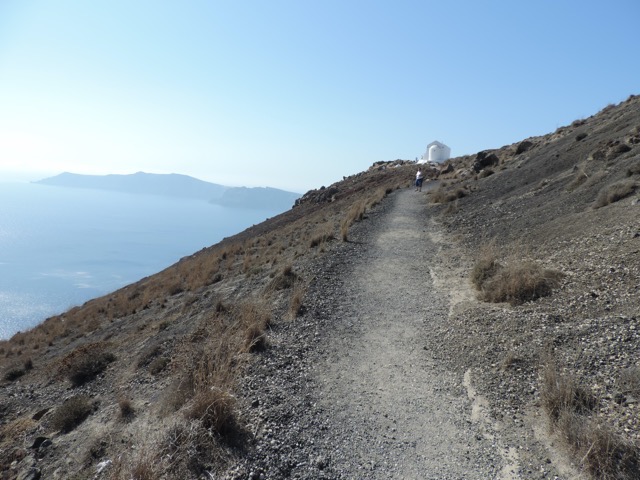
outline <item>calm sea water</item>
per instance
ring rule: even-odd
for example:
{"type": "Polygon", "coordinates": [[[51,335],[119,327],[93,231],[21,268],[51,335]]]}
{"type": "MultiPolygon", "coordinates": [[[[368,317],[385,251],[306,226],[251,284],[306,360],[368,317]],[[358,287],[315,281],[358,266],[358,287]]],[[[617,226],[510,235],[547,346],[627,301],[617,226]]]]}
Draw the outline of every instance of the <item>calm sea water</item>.
{"type": "Polygon", "coordinates": [[[263,210],[229,209],[201,201],[155,196],[133,195],[113,192],[64,188],[24,183],[0,183],[0,339],[5,339],[17,332],[31,328],[50,316],[63,312],[92,298],[103,295],[163,269],[180,259],[280,212],[263,210]]]}

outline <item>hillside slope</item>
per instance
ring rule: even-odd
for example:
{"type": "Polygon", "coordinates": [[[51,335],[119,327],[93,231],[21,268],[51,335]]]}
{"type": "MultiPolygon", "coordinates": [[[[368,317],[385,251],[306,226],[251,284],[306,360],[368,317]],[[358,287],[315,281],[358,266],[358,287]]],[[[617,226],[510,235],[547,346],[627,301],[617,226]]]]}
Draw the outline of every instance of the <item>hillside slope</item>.
{"type": "Polygon", "coordinates": [[[409,459],[422,440],[412,444],[392,421],[410,422],[421,403],[442,402],[447,394],[463,410],[458,422],[472,423],[464,437],[481,463],[464,467],[482,479],[483,472],[499,478],[637,478],[640,427],[636,409],[640,391],[638,308],[640,301],[640,207],[637,200],[640,177],[640,97],[634,97],[550,134],[476,155],[451,159],[449,171],[422,192],[395,190],[409,186],[416,167],[409,162],[386,162],[328,187],[306,193],[292,210],[184,259],[164,271],[56,317],[0,345],[4,381],[0,395],[0,467],[6,478],[317,478],[399,478],[423,465],[425,477],[460,478],[454,469],[439,471],[409,459]],[[399,213],[421,229],[414,242],[415,256],[423,260],[421,281],[402,280],[403,299],[423,290],[425,298],[436,296],[408,327],[417,332],[398,347],[412,349],[415,366],[386,374],[421,379],[428,367],[442,375],[442,392],[393,389],[397,397],[386,412],[379,403],[396,381],[380,378],[380,388],[347,390],[360,377],[341,374],[372,356],[348,357],[376,344],[383,359],[398,329],[390,326],[388,342],[368,343],[368,336],[399,320],[398,306],[384,300],[376,314],[353,306],[352,292],[374,290],[373,299],[396,288],[392,278],[386,287],[367,272],[358,287],[345,281],[377,255],[374,242],[399,213]],[[541,272],[545,283],[528,297],[515,289],[500,298],[500,275],[524,264],[515,280],[541,272]],[[476,291],[469,279],[483,260],[490,268],[476,291]],[[372,446],[370,453],[364,447],[375,428],[386,429],[372,446]],[[408,211],[392,209],[402,199],[416,203],[408,211]]]}

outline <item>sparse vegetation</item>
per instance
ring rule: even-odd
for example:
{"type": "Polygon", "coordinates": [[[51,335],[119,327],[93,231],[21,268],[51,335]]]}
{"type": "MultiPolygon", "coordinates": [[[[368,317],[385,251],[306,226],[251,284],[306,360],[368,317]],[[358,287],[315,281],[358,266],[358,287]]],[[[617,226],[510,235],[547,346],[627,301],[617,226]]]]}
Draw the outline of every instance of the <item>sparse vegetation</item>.
{"type": "MultiPolygon", "coordinates": [[[[132,422],[113,421],[100,427],[113,442],[105,446],[100,458],[114,459],[106,474],[114,479],[211,477],[230,460],[229,445],[241,452],[245,429],[259,428],[245,423],[248,413],[237,410],[248,403],[238,386],[248,364],[271,356],[270,328],[290,329],[307,324],[307,318],[282,324],[305,314],[303,300],[314,274],[303,262],[345,246],[331,239],[355,237],[354,224],[366,218],[365,214],[400,184],[406,189],[415,171],[410,166],[365,173],[313,192],[293,210],[183,259],[165,271],[57,316],[0,344],[5,378],[8,393],[40,385],[33,395],[60,406],[70,390],[58,383],[68,380],[97,399],[97,392],[109,391],[100,408],[109,408],[109,415],[89,416],[96,407],[87,396],[88,413],[68,414],[70,430],[81,424],[119,416],[132,422]],[[122,440],[120,429],[141,430],[140,438],[122,440]],[[33,355],[36,362],[29,369],[25,359],[33,355]],[[158,433],[145,437],[145,427],[158,433]],[[113,397],[126,390],[128,398],[113,397]],[[20,373],[11,381],[11,368],[20,373]]],[[[636,257],[628,253],[618,264],[593,265],[594,281],[580,277],[579,258],[565,258],[564,241],[578,250],[583,237],[594,249],[602,246],[587,228],[565,241],[560,220],[550,228],[539,221],[542,211],[563,212],[547,193],[582,206],[584,224],[602,219],[610,212],[583,210],[600,186],[626,176],[636,183],[640,165],[632,154],[612,156],[589,119],[589,138],[581,143],[573,129],[560,129],[556,137],[535,139],[536,148],[514,161],[514,145],[500,151],[499,179],[480,180],[489,174],[486,168],[475,175],[469,168],[474,158],[455,159],[455,171],[444,175],[442,187],[430,194],[430,210],[450,214],[432,217],[451,227],[445,242],[458,242],[476,253],[482,236],[499,238],[501,246],[481,251],[469,276],[483,300],[519,304],[548,294],[559,285],[562,274],[530,259],[545,259],[545,264],[571,272],[571,281],[563,282],[562,295],[515,309],[478,305],[487,316],[463,325],[461,336],[469,338],[469,324],[480,339],[490,329],[508,329],[514,338],[486,344],[461,342],[469,359],[486,362],[477,370],[509,383],[509,395],[517,409],[540,403],[548,413],[555,434],[593,478],[637,478],[638,455],[630,439],[638,432],[634,423],[628,436],[609,411],[634,410],[633,397],[640,397],[638,368],[618,369],[619,375],[609,375],[613,365],[634,360],[616,356],[593,341],[588,352],[598,361],[601,353],[605,364],[588,365],[606,381],[589,388],[589,377],[554,368],[555,377],[542,371],[539,391],[519,397],[518,381],[530,388],[538,372],[538,341],[554,342],[554,352],[565,352],[574,347],[570,342],[610,336],[619,344],[636,340],[625,330],[613,332],[609,325],[629,312],[619,309],[627,293],[613,298],[602,293],[607,281],[615,282],[619,270],[630,278],[636,257]],[[518,236],[535,247],[536,254],[520,251],[517,257],[504,252],[518,236]],[[553,156],[563,134],[573,150],[553,156]],[[545,155],[553,168],[542,168],[535,155],[545,155]],[[490,196],[491,189],[503,188],[504,197],[490,196]],[[565,309],[558,313],[555,304],[569,298],[565,309]],[[565,182],[572,195],[555,188],[565,182]],[[474,223],[472,215],[484,216],[484,223],[474,223]],[[593,317],[602,323],[589,323],[593,317]]],[[[37,428],[49,426],[62,410],[55,408],[41,417],[21,417],[27,410],[19,395],[7,402],[0,431],[1,469],[23,459],[21,452],[37,428]]],[[[636,230],[623,231],[611,222],[603,238],[624,238],[629,245],[636,230]]],[[[67,463],[69,477],[81,469],[93,476],[97,456],[82,463],[67,463]]],[[[455,249],[451,262],[466,265],[455,249]]],[[[586,352],[575,365],[593,361],[586,352]]],[[[83,442],[85,425],[75,433],[83,442]]],[[[594,235],[604,232],[593,227],[594,235]]]]}
{"type": "Polygon", "coordinates": [[[65,357],[62,362],[62,370],[64,371],[74,387],[80,386],[92,380],[98,375],[104,371],[109,364],[115,360],[115,356],[108,348],[105,344],[98,343],[82,346],[75,350],[65,357]]]}
{"type": "Polygon", "coordinates": [[[607,186],[603,189],[600,192],[594,203],[594,208],[600,208],[623,199],[635,193],[638,187],[638,183],[632,180],[625,180],[607,186]]]}
{"type": "Polygon", "coordinates": [[[533,261],[520,259],[513,257],[508,262],[502,263],[498,261],[495,244],[491,244],[482,250],[480,255],[470,273],[470,279],[473,284],[480,292],[480,296],[484,301],[496,303],[507,302],[513,305],[517,305],[549,295],[564,275],[558,271],[544,268],[533,261]]]}
{"type": "Polygon", "coordinates": [[[466,188],[462,187],[456,187],[453,185],[450,186],[443,182],[437,189],[429,193],[431,202],[434,203],[445,203],[452,202],[463,197],[467,196],[469,192],[466,188]]]}
{"type": "Polygon", "coordinates": [[[579,168],[576,167],[575,173],[572,180],[567,186],[567,191],[572,192],[581,185],[585,183],[589,178],[583,167],[579,168]]]}
{"type": "Polygon", "coordinates": [[[294,288],[291,297],[288,310],[290,318],[294,319],[298,316],[303,313],[304,309],[304,305],[303,301],[306,294],[307,288],[302,282],[298,282],[294,288]]]}
{"type": "Polygon", "coordinates": [[[198,420],[206,429],[210,429],[217,434],[223,436],[236,435],[238,428],[235,418],[235,399],[227,390],[214,387],[199,392],[195,397],[187,413],[187,417],[194,420],[198,420]]]}
{"type": "Polygon", "coordinates": [[[351,206],[341,223],[340,229],[341,237],[344,242],[348,241],[348,232],[350,227],[356,222],[361,221],[364,217],[366,210],[366,201],[360,201],[351,206]]]}
{"type": "Polygon", "coordinates": [[[541,402],[549,418],[552,431],[558,435],[567,451],[573,455],[593,478],[607,480],[619,479],[626,480],[637,479],[640,474],[640,454],[637,447],[630,442],[624,440],[603,423],[594,418],[592,413],[599,402],[594,395],[568,375],[559,373],[553,361],[548,361],[542,374],[541,402]]]}
{"type": "Polygon", "coordinates": [[[12,382],[23,376],[26,372],[26,370],[21,366],[14,366],[16,365],[9,367],[7,371],[5,372],[3,377],[5,381],[12,382]]]}
{"type": "Polygon", "coordinates": [[[317,228],[313,234],[310,243],[310,247],[313,248],[323,245],[334,238],[333,233],[333,227],[330,223],[325,223],[317,228]]]}
{"type": "Polygon", "coordinates": [[[118,402],[119,409],[120,413],[120,417],[125,420],[131,420],[135,415],[135,409],[132,402],[130,398],[126,397],[121,397],[118,402]]]}
{"type": "Polygon", "coordinates": [[[88,417],[92,410],[92,403],[90,398],[84,395],[76,395],[67,400],[53,412],[52,416],[49,423],[52,429],[56,431],[61,431],[67,433],[73,430],[79,425],[88,417]]]}

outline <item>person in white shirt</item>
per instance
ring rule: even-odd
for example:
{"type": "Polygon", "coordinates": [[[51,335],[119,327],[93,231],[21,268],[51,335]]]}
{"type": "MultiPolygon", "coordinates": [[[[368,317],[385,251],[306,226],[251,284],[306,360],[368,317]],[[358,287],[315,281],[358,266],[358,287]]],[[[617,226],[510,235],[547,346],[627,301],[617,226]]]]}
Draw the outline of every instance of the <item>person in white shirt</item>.
{"type": "Polygon", "coordinates": [[[418,191],[421,191],[422,186],[424,178],[423,172],[419,169],[417,170],[415,183],[416,189],[414,190],[418,191]]]}

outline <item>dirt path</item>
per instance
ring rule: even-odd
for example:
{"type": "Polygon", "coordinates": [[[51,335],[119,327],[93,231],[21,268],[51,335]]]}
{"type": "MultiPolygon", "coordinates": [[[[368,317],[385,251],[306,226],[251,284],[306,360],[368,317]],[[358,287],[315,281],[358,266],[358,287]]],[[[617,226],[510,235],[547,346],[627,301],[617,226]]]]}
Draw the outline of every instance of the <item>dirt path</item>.
{"type": "Polygon", "coordinates": [[[256,448],[234,478],[248,478],[378,479],[507,480],[519,478],[517,449],[503,445],[496,427],[488,418],[486,401],[476,394],[470,372],[465,375],[447,370],[434,354],[438,338],[429,335],[434,326],[446,324],[454,296],[442,287],[448,279],[438,278],[437,287],[432,274],[440,247],[434,242],[438,237],[428,216],[425,194],[408,189],[397,191],[350,231],[350,243],[342,244],[304,274],[314,277],[308,291],[307,313],[291,324],[281,323],[272,333],[272,345],[247,384],[255,409],[256,448]]]}
{"type": "Polygon", "coordinates": [[[335,414],[335,424],[349,426],[338,439],[333,459],[344,463],[338,470],[349,472],[358,478],[397,478],[479,479],[496,478],[502,462],[491,440],[479,431],[477,422],[471,418],[472,406],[463,384],[463,380],[441,369],[429,354],[429,323],[448,317],[448,301],[434,289],[429,263],[438,250],[428,235],[424,195],[405,189],[394,196],[391,211],[381,217],[370,238],[365,240],[364,255],[355,255],[353,268],[342,277],[342,291],[338,290],[334,299],[334,312],[340,312],[336,334],[325,361],[317,365],[321,404],[335,414]],[[358,477],[357,472],[368,472],[358,477]]]}

